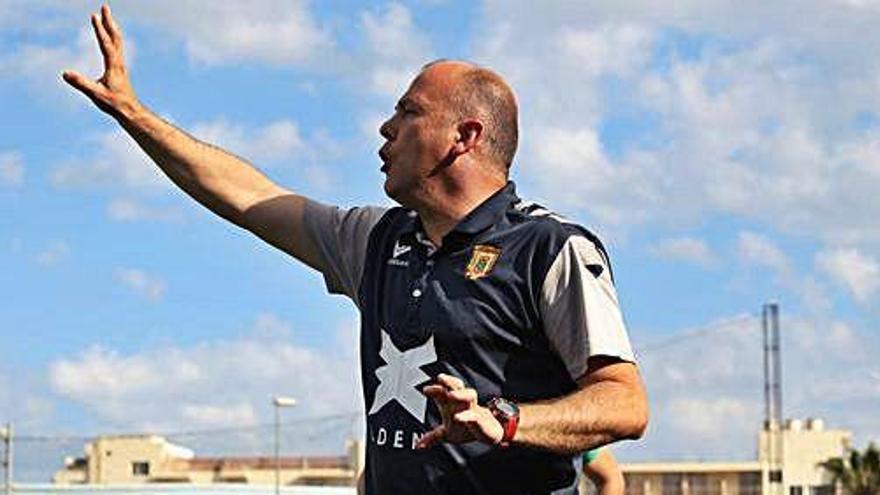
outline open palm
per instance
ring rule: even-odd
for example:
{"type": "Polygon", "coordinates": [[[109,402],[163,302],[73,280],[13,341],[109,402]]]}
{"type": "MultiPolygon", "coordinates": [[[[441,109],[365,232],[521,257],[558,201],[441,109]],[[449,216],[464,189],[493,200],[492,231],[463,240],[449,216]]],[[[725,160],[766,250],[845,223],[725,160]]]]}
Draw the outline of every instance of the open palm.
{"type": "Polygon", "coordinates": [[[75,71],[65,71],[62,78],[72,86],[84,94],[102,110],[115,117],[124,112],[135,107],[138,103],[135,93],[131,85],[125,63],[123,51],[123,36],[120,29],[112,17],[109,6],[103,5],[99,12],[91,15],[91,21],[104,62],[104,73],[100,78],[94,81],[75,71]]]}

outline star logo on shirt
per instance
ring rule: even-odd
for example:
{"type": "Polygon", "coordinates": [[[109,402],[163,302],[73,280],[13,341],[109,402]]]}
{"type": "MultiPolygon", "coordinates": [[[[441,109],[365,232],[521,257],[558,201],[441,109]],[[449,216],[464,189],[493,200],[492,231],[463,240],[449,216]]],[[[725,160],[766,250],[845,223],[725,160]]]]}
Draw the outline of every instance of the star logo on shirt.
{"type": "Polygon", "coordinates": [[[385,330],[380,330],[381,334],[382,344],[379,354],[386,364],[376,369],[375,373],[380,382],[376,390],[372,406],[368,414],[372,415],[377,412],[388,403],[395,401],[405,409],[420,422],[424,421],[427,403],[427,398],[415,387],[431,378],[419,368],[437,361],[436,353],[432,336],[422,345],[408,350],[402,351],[397,348],[385,330]]]}

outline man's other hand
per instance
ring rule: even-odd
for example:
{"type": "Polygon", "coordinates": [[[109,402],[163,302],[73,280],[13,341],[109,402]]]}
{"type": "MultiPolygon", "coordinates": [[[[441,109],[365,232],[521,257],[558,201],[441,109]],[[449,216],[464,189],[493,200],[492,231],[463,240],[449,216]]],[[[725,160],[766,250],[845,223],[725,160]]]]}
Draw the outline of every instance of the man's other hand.
{"type": "Polygon", "coordinates": [[[504,432],[502,426],[489,409],[479,405],[477,393],[474,389],[466,387],[463,381],[451,375],[439,374],[435,383],[423,388],[423,393],[437,404],[443,423],[425,434],[417,444],[416,448],[429,448],[441,442],[462,443],[477,441],[493,445],[501,444],[504,432]]]}
{"type": "Polygon", "coordinates": [[[123,36],[122,32],[112,17],[109,6],[105,4],[101,7],[100,12],[91,15],[91,21],[104,62],[104,73],[100,78],[94,81],[77,72],[68,70],[63,72],[62,77],[69,84],[84,94],[97,106],[105,112],[116,118],[135,109],[138,105],[138,101],[129,79],[123,53],[123,36]]]}

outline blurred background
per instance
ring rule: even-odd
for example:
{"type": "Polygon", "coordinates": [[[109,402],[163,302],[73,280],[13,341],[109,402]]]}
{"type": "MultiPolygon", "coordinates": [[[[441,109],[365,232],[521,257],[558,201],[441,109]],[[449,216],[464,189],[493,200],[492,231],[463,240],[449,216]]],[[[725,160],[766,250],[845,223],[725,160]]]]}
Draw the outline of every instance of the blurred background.
{"type": "MultiPolygon", "coordinates": [[[[857,448],[880,436],[880,338],[877,327],[880,287],[880,53],[880,4],[867,0],[803,1],[556,2],[419,0],[394,2],[263,0],[238,3],[153,1],[111,3],[125,34],[132,81],[143,103],[191,133],[245,157],[281,184],[317,199],[341,205],[388,204],[381,191],[378,126],[421,65],[436,58],[465,58],[491,67],[508,78],[520,98],[522,139],[513,174],[520,193],[594,229],[610,248],[620,299],[650,395],[652,422],[646,440],[614,448],[623,462],[755,461],[765,416],[762,309],[768,301],[780,304],[783,420],[822,417],[826,429],[846,430],[857,448]]],[[[154,434],[203,456],[272,456],[275,395],[295,397],[298,406],[281,411],[281,456],[349,456],[348,441],[364,434],[357,362],[357,314],[347,299],[326,296],[320,276],[202,209],[172,187],[118,127],[59,79],[66,67],[99,76],[101,64],[87,19],[97,1],[0,0],[0,421],[13,424],[16,481],[47,483],[69,458],[83,457],[85,445],[101,435],[154,434]]]]}

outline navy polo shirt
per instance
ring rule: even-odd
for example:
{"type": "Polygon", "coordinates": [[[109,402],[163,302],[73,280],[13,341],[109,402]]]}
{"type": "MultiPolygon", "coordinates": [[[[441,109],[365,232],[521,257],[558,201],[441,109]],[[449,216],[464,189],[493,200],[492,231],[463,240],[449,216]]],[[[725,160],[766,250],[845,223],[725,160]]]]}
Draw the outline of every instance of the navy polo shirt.
{"type": "Polygon", "coordinates": [[[595,235],[540,206],[518,199],[512,181],[462,219],[436,248],[427,238],[416,212],[403,208],[355,208],[344,210],[309,201],[303,214],[308,233],[320,255],[322,272],[330,292],[348,295],[360,308],[362,381],[367,419],[366,489],[368,494],[575,494],[579,473],[579,458],[519,447],[501,449],[476,442],[460,445],[445,444],[426,450],[413,450],[418,438],[441,422],[438,410],[419,390],[441,372],[457,376],[477,391],[481,405],[496,395],[521,403],[557,397],[576,391],[576,380],[586,372],[589,356],[604,355],[634,361],[618,304],[606,251],[595,235]]]}

